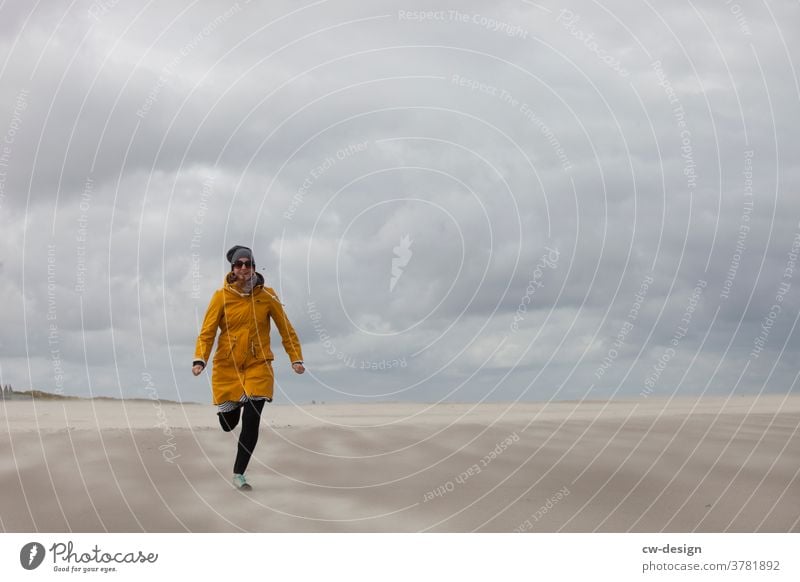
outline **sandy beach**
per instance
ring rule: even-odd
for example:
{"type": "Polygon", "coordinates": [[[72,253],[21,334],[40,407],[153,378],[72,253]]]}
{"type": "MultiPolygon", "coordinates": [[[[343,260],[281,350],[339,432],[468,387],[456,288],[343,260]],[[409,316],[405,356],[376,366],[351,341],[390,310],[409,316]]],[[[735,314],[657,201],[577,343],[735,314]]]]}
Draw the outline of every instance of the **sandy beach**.
{"type": "Polygon", "coordinates": [[[761,397],[500,404],[453,404],[267,405],[259,443],[247,473],[254,490],[243,494],[229,483],[238,432],[222,433],[211,405],[109,400],[22,401],[0,402],[0,530],[7,532],[472,532],[800,532],[800,396],[769,395],[761,397]]]}

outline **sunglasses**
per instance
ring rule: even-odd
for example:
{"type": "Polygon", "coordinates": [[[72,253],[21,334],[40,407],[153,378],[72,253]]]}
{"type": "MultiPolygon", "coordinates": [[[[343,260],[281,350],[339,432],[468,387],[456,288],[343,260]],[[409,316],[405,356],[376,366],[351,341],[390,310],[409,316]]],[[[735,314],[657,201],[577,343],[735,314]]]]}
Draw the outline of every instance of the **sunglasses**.
{"type": "Polygon", "coordinates": [[[248,260],[238,260],[232,265],[236,268],[239,268],[250,267],[254,266],[252,262],[248,260]]]}

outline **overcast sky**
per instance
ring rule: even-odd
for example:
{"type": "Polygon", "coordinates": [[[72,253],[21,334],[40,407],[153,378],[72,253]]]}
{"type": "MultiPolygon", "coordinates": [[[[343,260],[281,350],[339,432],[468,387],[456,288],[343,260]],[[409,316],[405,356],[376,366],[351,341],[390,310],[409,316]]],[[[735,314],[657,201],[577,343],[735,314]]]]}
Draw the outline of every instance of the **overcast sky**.
{"type": "Polygon", "coordinates": [[[209,373],[195,379],[189,372],[199,323],[227,268],[224,252],[234,244],[250,245],[269,286],[276,289],[303,343],[308,374],[293,375],[275,330],[276,402],[407,400],[448,401],[639,398],[797,391],[800,222],[800,85],[797,81],[800,5],[792,0],[763,3],[540,2],[176,2],[78,1],[72,3],[11,1],[0,3],[0,383],[70,394],[145,397],[210,402],[209,373]]]}

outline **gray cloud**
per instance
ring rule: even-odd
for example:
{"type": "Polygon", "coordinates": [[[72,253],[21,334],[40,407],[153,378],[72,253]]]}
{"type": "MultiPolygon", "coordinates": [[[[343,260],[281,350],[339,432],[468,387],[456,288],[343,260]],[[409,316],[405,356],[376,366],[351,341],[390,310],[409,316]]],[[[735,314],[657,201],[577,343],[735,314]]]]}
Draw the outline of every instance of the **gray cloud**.
{"type": "Polygon", "coordinates": [[[2,382],[72,393],[140,394],[145,370],[158,382],[160,396],[207,401],[208,383],[188,376],[194,341],[209,297],[225,275],[224,250],[237,243],[251,245],[269,285],[277,289],[304,343],[310,375],[279,374],[279,391],[285,399],[547,399],[708,392],[722,394],[792,389],[796,336],[800,202],[791,190],[798,179],[796,43],[786,24],[798,15],[796,5],[745,6],[735,15],[727,4],[697,7],[578,3],[568,9],[511,1],[491,4],[355,3],[189,5],[181,2],[143,9],[130,3],[83,3],[60,9],[6,3],[0,11],[0,41],[5,57],[0,73],[0,194],[3,325],[0,333],[2,382]]]}

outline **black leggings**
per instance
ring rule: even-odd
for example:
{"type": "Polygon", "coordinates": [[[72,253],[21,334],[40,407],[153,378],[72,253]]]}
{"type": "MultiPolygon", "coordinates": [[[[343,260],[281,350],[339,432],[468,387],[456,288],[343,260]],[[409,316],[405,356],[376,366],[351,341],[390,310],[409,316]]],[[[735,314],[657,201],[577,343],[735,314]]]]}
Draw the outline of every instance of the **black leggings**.
{"type": "Polygon", "coordinates": [[[265,400],[250,400],[235,409],[218,415],[221,427],[226,432],[233,430],[239,422],[240,414],[242,418],[242,427],[238,443],[238,450],[233,470],[234,474],[244,474],[258,439],[261,414],[265,400]]]}

